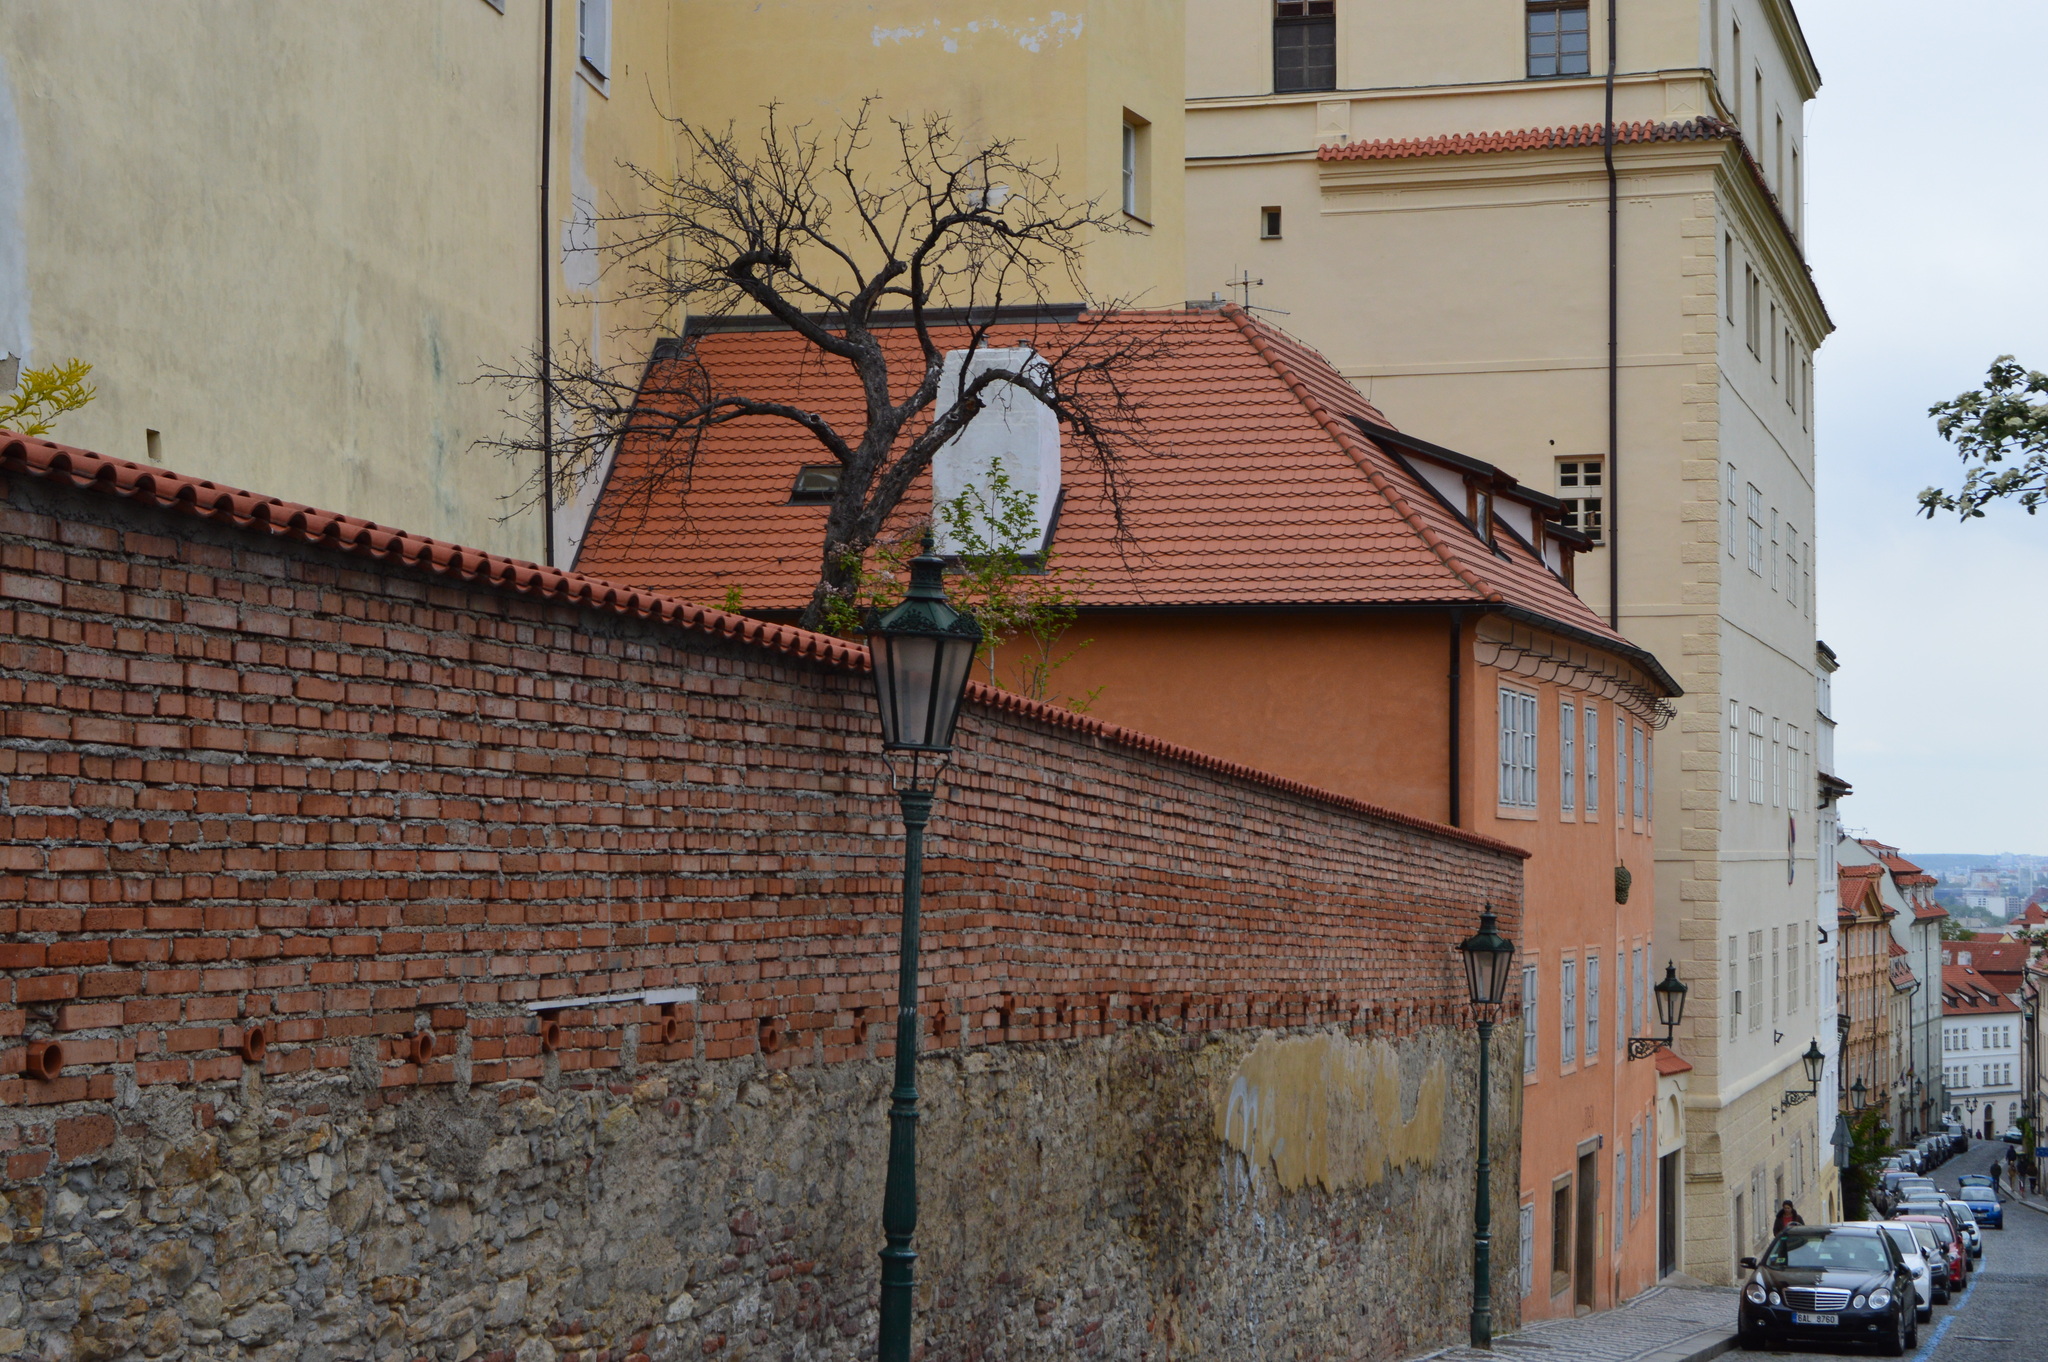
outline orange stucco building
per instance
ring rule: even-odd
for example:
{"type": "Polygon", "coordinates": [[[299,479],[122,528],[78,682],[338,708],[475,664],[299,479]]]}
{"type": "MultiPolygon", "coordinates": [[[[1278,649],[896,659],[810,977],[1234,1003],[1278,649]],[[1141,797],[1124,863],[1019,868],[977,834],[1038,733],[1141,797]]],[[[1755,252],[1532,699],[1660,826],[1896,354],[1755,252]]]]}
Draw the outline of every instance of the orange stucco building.
{"type": "MultiPolygon", "coordinates": [[[[1570,589],[1571,558],[1587,541],[1561,523],[1565,508],[1488,465],[1396,431],[1321,356],[1234,308],[1131,316],[1117,324],[1167,335],[1158,360],[1123,380],[1145,418],[1145,445],[1127,450],[1117,500],[1070,465],[1044,544],[1082,584],[1074,653],[1057,675],[1057,694],[1091,695],[1092,715],[1340,793],[1499,838],[1531,851],[1524,884],[1521,1223],[1495,1227],[1496,1299],[1516,1290],[1523,1319],[1605,1308],[1653,1283],[1679,1243],[1680,1154],[1658,1161],[1657,1063],[1629,1059],[1627,1040],[1654,1030],[1650,987],[1663,971],[1653,952],[1651,746],[1678,690],[1657,660],[1612,632],[1570,589]]],[[[793,494],[800,469],[818,464],[818,446],[796,427],[754,420],[710,432],[698,453],[683,517],[599,502],[581,569],[711,601],[737,586],[749,613],[782,614],[802,606],[814,582],[823,511],[793,494]]],[[[685,343],[712,382],[843,412],[858,400],[849,379],[803,359],[804,344],[787,332],[709,329],[685,343]]],[[[1049,320],[1002,342],[1054,346],[1064,322],[1049,320]]],[[[637,488],[641,455],[628,447],[615,477],[637,488]]],[[[930,514],[928,480],[903,508],[909,519],[930,514]]]]}

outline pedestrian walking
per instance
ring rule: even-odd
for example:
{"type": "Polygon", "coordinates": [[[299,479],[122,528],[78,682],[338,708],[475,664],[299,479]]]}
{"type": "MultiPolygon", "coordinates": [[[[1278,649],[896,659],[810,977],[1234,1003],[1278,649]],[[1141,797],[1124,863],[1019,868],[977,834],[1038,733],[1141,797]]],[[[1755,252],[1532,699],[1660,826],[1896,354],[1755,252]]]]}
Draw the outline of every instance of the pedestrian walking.
{"type": "Polygon", "coordinates": [[[1995,1159],[1989,1167],[1990,1184],[1995,1196],[2001,1201],[2005,1199],[2002,1193],[2000,1184],[2001,1174],[2001,1164],[1995,1159]]]}
{"type": "Polygon", "coordinates": [[[1792,1201],[1786,1199],[1781,1205],[1774,1222],[1774,1233],[1781,1233],[1789,1227],[1804,1224],[1792,1201]]]}

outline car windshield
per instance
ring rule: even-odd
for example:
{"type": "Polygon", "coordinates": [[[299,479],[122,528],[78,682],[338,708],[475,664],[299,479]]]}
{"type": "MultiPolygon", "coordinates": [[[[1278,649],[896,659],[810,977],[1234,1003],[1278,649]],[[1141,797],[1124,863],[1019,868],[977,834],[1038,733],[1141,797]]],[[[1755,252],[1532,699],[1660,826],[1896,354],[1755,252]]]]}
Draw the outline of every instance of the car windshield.
{"type": "Polygon", "coordinates": [[[1948,1205],[1957,1212],[1958,1216],[1966,1221],[1974,1221],[1974,1216],[1966,1202],[1959,1201],[1948,1201],[1948,1205]]]}
{"type": "Polygon", "coordinates": [[[1829,1234],[1814,1236],[1780,1236],[1767,1252],[1763,1265],[1771,1268],[1826,1269],[1872,1272],[1883,1271],[1890,1266],[1885,1253],[1876,1237],[1866,1234],[1829,1234]]]}
{"type": "Polygon", "coordinates": [[[1892,1238],[1896,1246],[1904,1253],[1924,1253],[1923,1247],[1910,1226],[1900,1225],[1885,1225],[1884,1229],[1888,1236],[1892,1238]]]}
{"type": "Polygon", "coordinates": [[[1916,1225],[1908,1227],[1920,1245],[1922,1253],[1939,1254],[1942,1246],[1940,1241],[1929,1227],[1916,1225]]]}
{"type": "Polygon", "coordinates": [[[1952,1242],[1955,1236],[1946,1220],[1937,1222],[1923,1222],[1915,1226],[1919,1229],[1924,1229],[1933,1237],[1938,1244],[1946,1246],[1952,1242]]]}
{"type": "Polygon", "coordinates": [[[1965,1188],[1978,1187],[1989,1188],[1992,1184],[1991,1178],[1987,1175],[1981,1174],[1967,1174],[1960,1177],[1959,1182],[1961,1186],[1965,1188]]]}

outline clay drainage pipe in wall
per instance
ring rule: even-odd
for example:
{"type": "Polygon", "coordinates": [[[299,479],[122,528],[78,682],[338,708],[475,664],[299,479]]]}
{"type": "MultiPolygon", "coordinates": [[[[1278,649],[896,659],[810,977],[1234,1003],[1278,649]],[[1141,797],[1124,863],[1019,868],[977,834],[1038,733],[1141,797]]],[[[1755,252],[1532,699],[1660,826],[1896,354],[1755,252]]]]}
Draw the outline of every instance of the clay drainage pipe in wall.
{"type": "Polygon", "coordinates": [[[552,1019],[542,1019],[537,1026],[542,1052],[551,1053],[558,1051],[561,1044],[561,1028],[559,1023],[552,1019]]]}
{"type": "Polygon", "coordinates": [[[248,1063],[258,1064],[262,1062],[267,1051],[267,1034],[262,1026],[252,1026],[244,1028],[238,1050],[243,1060],[248,1063]]]}
{"type": "Polygon", "coordinates": [[[61,1072],[64,1063],[61,1045],[57,1041],[33,1043],[28,1045],[26,1051],[25,1072],[29,1077],[44,1081],[51,1081],[57,1078],[61,1072]]]}
{"type": "Polygon", "coordinates": [[[407,1055],[416,1065],[425,1066],[436,1054],[436,1039],[432,1031],[421,1031],[410,1037],[406,1047],[407,1055]]]}

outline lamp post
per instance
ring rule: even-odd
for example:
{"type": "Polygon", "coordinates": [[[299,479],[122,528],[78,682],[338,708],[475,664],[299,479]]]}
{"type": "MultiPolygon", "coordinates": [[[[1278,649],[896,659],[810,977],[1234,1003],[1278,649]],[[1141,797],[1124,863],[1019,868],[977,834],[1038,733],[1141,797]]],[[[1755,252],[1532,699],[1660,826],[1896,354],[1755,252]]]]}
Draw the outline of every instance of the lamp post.
{"type": "Polygon", "coordinates": [[[1816,1039],[1810,1042],[1809,1049],[1800,1057],[1810,1086],[1807,1090],[1787,1090],[1782,1094],[1781,1105],[1788,1107],[1802,1103],[1817,1095],[1818,1085],[1823,1072],[1826,1057],[1820,1049],[1816,1039]]]}
{"type": "Polygon", "coordinates": [[[911,579],[903,602],[865,623],[886,752],[906,831],[899,960],[897,1026],[883,1218],[886,1244],[882,1251],[878,1362],[910,1362],[915,1254],[911,1246],[917,1219],[916,1157],[918,1026],[918,963],[923,842],[940,774],[952,752],[953,732],[972,663],[983,636],[977,622],[946,603],[942,564],[927,532],[922,553],[911,561],[911,579]],[[901,775],[890,753],[909,754],[909,775],[901,775]]]}
{"type": "Polygon", "coordinates": [[[1856,1080],[1851,1089],[1854,1110],[1859,1113],[1866,1109],[1867,1101],[1867,1089],[1863,1078],[1859,1076],[1856,1080]]]}
{"type": "Polygon", "coordinates": [[[1663,1037],[1630,1037],[1628,1044],[1628,1056],[1632,1060],[1648,1057],[1661,1048],[1670,1048],[1676,1028],[1683,1020],[1688,988],[1676,975],[1675,962],[1668,961],[1666,976],[1652,989],[1659,1024],[1666,1030],[1663,1037]]]}
{"type": "Polygon", "coordinates": [[[1477,1010],[1479,1045],[1477,1190],[1474,1213],[1474,1256],[1473,1303],[1470,1320],[1470,1343],[1475,1348],[1490,1350],[1492,1345],[1490,1257],[1490,1043],[1494,1024],[1489,1008],[1504,1002],[1516,948],[1498,932],[1496,914],[1485,910],[1477,933],[1461,943],[1470,1001],[1477,1010]]]}

